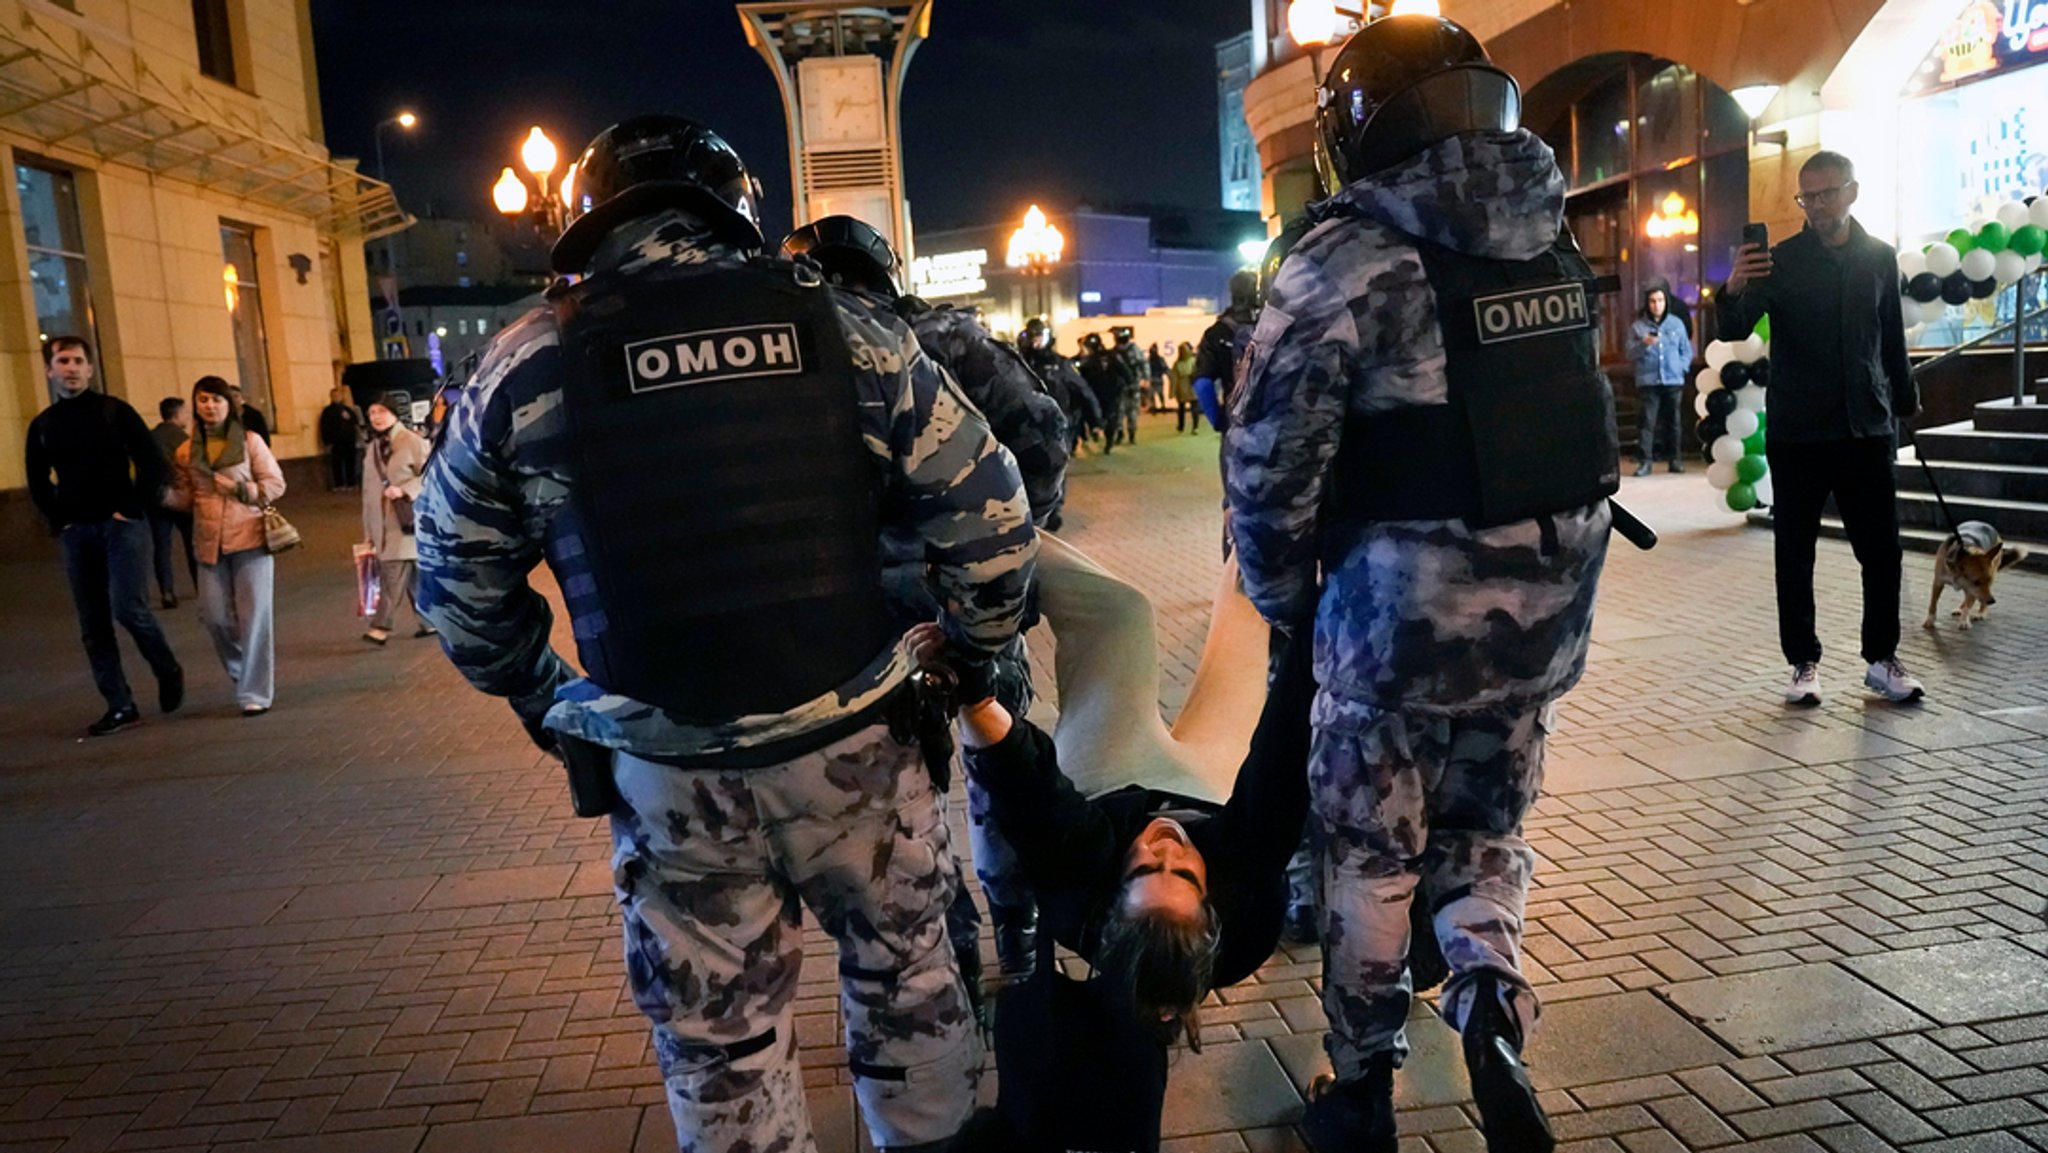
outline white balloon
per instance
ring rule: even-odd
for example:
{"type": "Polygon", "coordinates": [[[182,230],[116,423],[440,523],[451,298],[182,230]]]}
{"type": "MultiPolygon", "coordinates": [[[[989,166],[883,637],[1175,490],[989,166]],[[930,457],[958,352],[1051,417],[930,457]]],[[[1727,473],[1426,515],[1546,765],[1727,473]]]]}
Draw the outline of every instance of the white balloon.
{"type": "MultiPolygon", "coordinates": [[[[2048,254],[2036,253],[2026,257],[2027,274],[2031,275],[2042,267],[2044,261],[2048,261],[2048,254]]],[[[2041,200],[2036,203],[2048,202],[2048,196],[2044,196],[2041,200]]]]}
{"type": "Polygon", "coordinates": [[[1927,270],[1925,254],[1910,250],[1899,252],[1898,258],[1899,268],[1902,277],[1908,280],[1927,270]]]}
{"type": "Polygon", "coordinates": [[[1979,282],[1993,277],[1995,273],[1997,254],[1982,248],[1973,250],[1961,258],[1960,267],[1966,278],[1973,282],[1979,282]]]}
{"type": "Polygon", "coordinates": [[[1763,411],[1765,407],[1765,391],[1757,386],[1749,384],[1736,392],[1738,410],[1754,413],[1763,411]]]}
{"type": "Polygon", "coordinates": [[[1705,421],[1708,417],[1707,399],[1710,394],[1709,390],[1701,390],[1696,394],[1695,408],[1698,420],[1705,421]]]}
{"type": "Polygon", "coordinates": [[[2030,222],[2048,229],[2048,194],[2036,197],[2030,208],[2029,216],[2030,222]]]}
{"type": "Polygon", "coordinates": [[[1752,484],[1759,505],[1774,505],[1774,487],[1768,472],[1752,484]]]}
{"type": "Polygon", "coordinates": [[[1959,269],[1961,265],[1961,255],[1955,247],[1945,242],[1939,242],[1930,247],[1925,254],[1925,270],[1932,273],[1938,277],[1945,278],[1959,269]]]}
{"type": "Polygon", "coordinates": [[[1702,395],[1716,391],[1724,386],[1718,368],[1711,366],[1701,370],[1696,379],[1697,388],[1702,395]]]}
{"type": "Polygon", "coordinates": [[[1745,364],[1753,364],[1767,355],[1767,346],[1760,335],[1752,333],[1737,347],[1736,358],[1745,364]]]}
{"type": "Polygon", "coordinates": [[[1713,442],[1710,455],[1717,462],[1724,462],[1732,465],[1747,453],[1741,439],[1732,435],[1724,435],[1713,442]]]}
{"type": "Polygon", "coordinates": [[[1725,422],[1728,435],[1745,440],[1756,432],[1759,426],[1758,416],[1755,411],[1738,407],[1728,415],[1725,422]]]}
{"type": "Polygon", "coordinates": [[[1918,321],[1922,324],[1938,323],[1945,320],[1948,306],[1943,300],[1937,299],[1930,302],[1916,302],[1918,321]]]}
{"type": "Polygon", "coordinates": [[[1735,463],[1716,461],[1707,469],[1707,478],[1710,485],[1717,491],[1725,491],[1733,485],[1738,478],[1735,463]]]}
{"type": "Polygon", "coordinates": [[[1996,214],[1996,220],[2010,230],[2014,230],[2029,224],[2029,207],[2021,201],[2013,200],[2001,205],[1996,214]]]}
{"type": "Polygon", "coordinates": [[[1727,341],[1715,340],[1705,348],[1704,359],[1709,367],[1717,370],[1735,358],[1735,346],[1727,341]]]}
{"type": "Polygon", "coordinates": [[[1996,254],[1994,276],[2001,285],[2011,284],[2022,278],[2027,273],[2027,262],[2025,257],[2009,249],[1996,254]]]}

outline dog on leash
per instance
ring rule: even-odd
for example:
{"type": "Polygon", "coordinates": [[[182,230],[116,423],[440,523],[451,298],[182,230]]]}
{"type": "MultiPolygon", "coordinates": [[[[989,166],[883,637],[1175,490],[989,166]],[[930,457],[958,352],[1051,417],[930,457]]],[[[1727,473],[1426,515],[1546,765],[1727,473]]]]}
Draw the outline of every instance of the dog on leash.
{"type": "Polygon", "coordinates": [[[1999,533],[1987,523],[1975,520],[1962,522],[1935,553],[1934,581],[1924,628],[1935,629],[1938,605],[1944,587],[1953,587],[1963,593],[1963,603],[1950,614],[1959,617],[1963,630],[1971,629],[1973,621],[1984,618],[1989,606],[1996,603],[1992,587],[1998,572],[2017,563],[2027,555],[2025,549],[2005,546],[1999,533]]]}

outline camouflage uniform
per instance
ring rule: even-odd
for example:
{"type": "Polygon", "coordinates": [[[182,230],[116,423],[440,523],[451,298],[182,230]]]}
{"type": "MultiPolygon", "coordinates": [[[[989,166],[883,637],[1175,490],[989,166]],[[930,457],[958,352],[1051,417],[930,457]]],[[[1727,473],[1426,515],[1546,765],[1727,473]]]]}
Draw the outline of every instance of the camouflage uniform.
{"type": "Polygon", "coordinates": [[[1609,525],[1606,505],[1480,530],[1460,521],[1373,521],[1320,515],[1345,418],[1448,402],[1447,365],[1434,295],[1412,237],[1480,257],[1526,260],[1551,247],[1559,233],[1565,185],[1548,147],[1528,132],[1458,135],[1341,192],[1281,269],[1257,324],[1227,443],[1230,517],[1248,595],[1271,622],[1295,628],[1314,620],[1319,691],[1311,766],[1315,812],[1325,859],[1325,1005],[1332,1027],[1327,1044],[1339,1078],[1357,1078],[1374,1057],[1406,1055],[1408,904],[1420,878],[1435,896],[1434,926],[1454,974],[1442,998],[1445,1019],[1462,1028],[1476,975],[1494,974],[1526,1033],[1538,1006],[1517,966],[1524,897],[1534,859],[1519,828],[1540,787],[1547,710],[1582,674],[1609,525]]]}
{"type": "Polygon", "coordinates": [[[1151,375],[1147,354],[1134,341],[1126,339],[1116,344],[1113,350],[1130,369],[1132,386],[1118,398],[1117,420],[1121,422],[1127,440],[1134,443],[1144,385],[1151,375]]]}
{"type": "Polygon", "coordinates": [[[1114,349],[1104,348],[1089,353],[1080,360],[1079,370],[1096,398],[1105,422],[1104,431],[1105,450],[1125,441],[1127,429],[1135,429],[1135,399],[1141,377],[1134,375],[1130,364],[1114,349]],[[1128,406],[1131,415],[1125,415],[1128,406]]]}
{"type": "Polygon", "coordinates": [[[1037,374],[1049,393],[1061,407],[1067,420],[1070,452],[1078,443],[1104,427],[1104,418],[1093,392],[1071,360],[1049,347],[1041,349],[1027,349],[1022,352],[1028,366],[1037,374]]]}
{"type": "MultiPolygon", "coordinates": [[[[682,1146],[694,1150],[812,1149],[788,1012],[799,965],[798,906],[808,907],[838,942],[850,1067],[875,1143],[883,1148],[948,1139],[968,1114],[980,1051],[964,990],[944,939],[944,914],[959,878],[923,765],[877,725],[776,767],[744,771],[671,768],[642,758],[722,754],[799,736],[867,710],[897,690],[910,672],[907,654],[893,644],[852,680],[789,712],[701,725],[581,679],[549,646],[551,610],[526,577],[545,554],[580,635],[606,628],[583,543],[562,513],[575,480],[562,404],[563,355],[554,314],[542,307],[498,334],[453,414],[417,505],[422,607],[457,666],[477,689],[509,698],[522,719],[617,750],[614,775],[627,804],[614,820],[614,866],[633,995],[650,1019],[682,1146]]],[[[1036,545],[1016,468],[957,389],[893,314],[836,293],[840,326],[852,351],[865,441],[889,474],[895,515],[922,536],[953,634],[972,651],[994,655],[1017,634],[1036,545]]],[[[600,245],[592,267],[625,275],[661,266],[741,260],[686,215],[666,213],[618,228],[600,245]]]]}

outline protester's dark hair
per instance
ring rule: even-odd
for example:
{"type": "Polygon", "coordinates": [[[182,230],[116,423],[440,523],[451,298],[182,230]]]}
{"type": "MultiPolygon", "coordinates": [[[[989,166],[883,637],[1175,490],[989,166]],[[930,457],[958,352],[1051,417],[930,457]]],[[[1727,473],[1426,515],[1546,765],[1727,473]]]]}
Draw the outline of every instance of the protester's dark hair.
{"type": "Polygon", "coordinates": [[[195,404],[198,397],[203,394],[216,395],[227,401],[230,406],[231,416],[238,415],[231,385],[220,376],[208,375],[198,379],[193,386],[193,400],[195,404]]]}
{"type": "Polygon", "coordinates": [[[90,344],[85,338],[74,335],[60,335],[49,338],[45,342],[41,351],[46,368],[51,364],[57,352],[70,348],[76,348],[83,353],[88,363],[96,363],[96,358],[90,344]]]}
{"type": "Polygon", "coordinates": [[[1817,169],[1825,168],[1837,171],[1843,175],[1847,181],[1854,182],[1856,178],[1854,162],[1849,158],[1838,152],[1824,150],[1815,153],[1804,162],[1800,171],[1801,176],[1817,169]]]}
{"type": "Polygon", "coordinates": [[[1209,992],[1220,945],[1221,929],[1218,912],[1206,896],[1202,898],[1197,916],[1191,921],[1162,910],[1128,911],[1120,895],[1102,927],[1095,963],[1098,973],[1130,1001],[1145,1026],[1157,1029],[1163,1042],[1170,1043],[1185,1029],[1191,1049],[1201,1052],[1199,1006],[1209,992]]]}
{"type": "Polygon", "coordinates": [[[160,419],[167,421],[173,419],[178,412],[184,408],[187,402],[183,398],[177,397],[164,397],[159,404],[160,419]]]}

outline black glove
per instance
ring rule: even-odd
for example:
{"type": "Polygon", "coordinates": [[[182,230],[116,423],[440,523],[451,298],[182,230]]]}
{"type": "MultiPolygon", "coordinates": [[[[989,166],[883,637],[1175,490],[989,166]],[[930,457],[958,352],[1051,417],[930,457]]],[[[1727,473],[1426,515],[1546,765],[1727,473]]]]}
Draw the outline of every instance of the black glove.
{"type": "Polygon", "coordinates": [[[963,707],[980,703],[994,697],[994,660],[983,656],[968,657],[963,654],[951,653],[949,657],[953,669],[955,684],[953,699],[957,706],[963,707]]]}
{"type": "Polygon", "coordinates": [[[562,755],[560,745],[555,733],[546,727],[542,718],[529,718],[523,714],[518,714],[523,729],[532,741],[542,752],[560,759],[562,755]]]}

